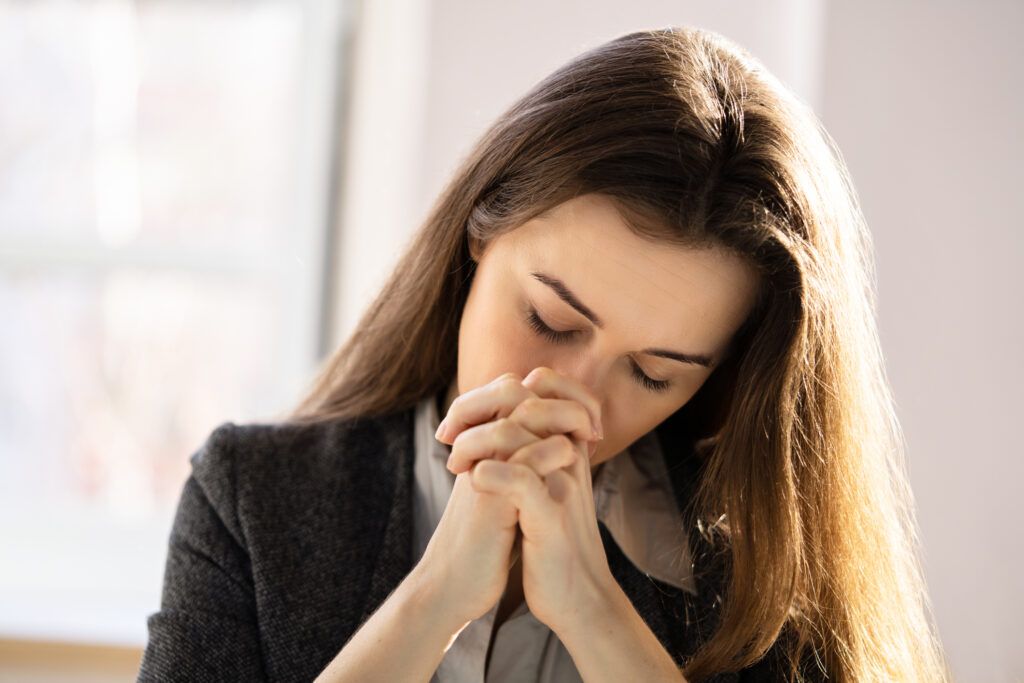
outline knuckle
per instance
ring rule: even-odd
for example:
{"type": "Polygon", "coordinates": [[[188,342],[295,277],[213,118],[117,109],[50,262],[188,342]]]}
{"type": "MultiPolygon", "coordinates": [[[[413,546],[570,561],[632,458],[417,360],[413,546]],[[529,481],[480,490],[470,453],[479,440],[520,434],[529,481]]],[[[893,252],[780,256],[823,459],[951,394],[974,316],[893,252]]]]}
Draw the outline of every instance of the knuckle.
{"type": "Polygon", "coordinates": [[[553,369],[547,366],[538,366],[530,373],[540,379],[546,379],[550,377],[554,373],[553,369]]]}
{"type": "Polygon", "coordinates": [[[542,398],[535,396],[529,396],[520,403],[518,407],[522,409],[523,412],[533,412],[538,410],[543,402],[542,398]]]}
{"type": "Polygon", "coordinates": [[[509,372],[500,376],[497,381],[497,385],[502,389],[507,391],[508,389],[516,387],[520,383],[521,379],[516,373],[509,372]]]}
{"type": "Polygon", "coordinates": [[[514,459],[510,459],[506,462],[510,464],[520,464],[531,468],[535,468],[539,465],[537,454],[532,450],[526,450],[518,457],[514,459]]]}
{"type": "Polygon", "coordinates": [[[515,469],[506,463],[497,461],[493,459],[484,459],[477,464],[478,469],[483,465],[482,475],[487,480],[491,482],[505,482],[509,479],[514,478],[515,473],[515,469]]]}
{"type": "Polygon", "coordinates": [[[491,465],[487,459],[477,462],[474,468],[470,471],[471,477],[471,481],[475,484],[474,487],[477,491],[481,491],[483,487],[480,482],[485,482],[491,475],[491,465]]]}
{"type": "Polygon", "coordinates": [[[513,401],[521,389],[521,385],[518,379],[514,377],[509,377],[509,378],[502,380],[497,386],[495,390],[499,397],[500,398],[507,401],[513,401]]]}
{"type": "Polygon", "coordinates": [[[543,467],[545,474],[549,473],[554,470],[562,466],[564,461],[564,456],[563,451],[560,449],[550,449],[545,451],[542,458],[539,457],[540,463],[543,467]]]}
{"type": "Polygon", "coordinates": [[[498,419],[495,423],[494,431],[497,438],[504,444],[510,442],[518,432],[519,428],[515,421],[506,416],[498,419]]]}

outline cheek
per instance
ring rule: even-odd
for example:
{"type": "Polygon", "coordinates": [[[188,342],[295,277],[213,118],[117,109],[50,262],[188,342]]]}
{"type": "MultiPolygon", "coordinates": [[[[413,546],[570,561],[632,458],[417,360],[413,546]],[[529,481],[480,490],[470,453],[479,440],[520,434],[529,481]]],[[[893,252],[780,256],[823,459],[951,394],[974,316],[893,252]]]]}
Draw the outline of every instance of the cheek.
{"type": "Polygon", "coordinates": [[[547,364],[544,354],[544,340],[539,339],[527,329],[516,309],[506,305],[499,307],[482,300],[471,306],[468,300],[460,326],[458,359],[460,392],[464,392],[492,381],[496,377],[507,372],[514,372],[524,377],[537,366],[547,364]]]}

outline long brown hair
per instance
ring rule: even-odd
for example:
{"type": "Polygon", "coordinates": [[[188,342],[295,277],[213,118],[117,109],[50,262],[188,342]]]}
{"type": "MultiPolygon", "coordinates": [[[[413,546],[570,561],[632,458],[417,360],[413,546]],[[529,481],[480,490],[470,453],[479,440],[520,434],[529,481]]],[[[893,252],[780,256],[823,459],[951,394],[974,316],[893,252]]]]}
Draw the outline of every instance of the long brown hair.
{"type": "Polygon", "coordinates": [[[716,33],[684,26],[628,33],[586,52],[545,78],[499,117],[457,169],[349,339],[325,361],[308,394],[287,419],[305,423],[377,415],[402,410],[448,387],[457,369],[458,327],[475,266],[469,240],[485,243],[579,193],[600,192],[612,198],[636,235],[686,246],[719,245],[747,258],[762,275],[761,299],[737,336],[742,343],[712,377],[684,408],[704,416],[705,471],[692,505],[701,519],[716,520],[730,551],[730,576],[718,630],[686,663],[682,673],[691,681],[750,665],[763,656],[785,629],[798,635],[789,654],[792,674],[805,652],[819,652],[832,681],[942,681],[950,678],[931,619],[931,607],[919,563],[916,519],[905,467],[903,442],[884,368],[875,319],[873,246],[840,152],[813,113],[746,51],[716,33]]]}

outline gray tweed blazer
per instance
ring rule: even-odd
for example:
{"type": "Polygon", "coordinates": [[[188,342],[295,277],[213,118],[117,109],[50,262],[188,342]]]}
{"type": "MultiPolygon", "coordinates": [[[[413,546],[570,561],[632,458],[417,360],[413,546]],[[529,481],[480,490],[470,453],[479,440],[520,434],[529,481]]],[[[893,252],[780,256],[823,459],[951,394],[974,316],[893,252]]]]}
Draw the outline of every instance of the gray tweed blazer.
{"type": "MultiPolygon", "coordinates": [[[[315,678],[412,569],[412,508],[414,407],[387,414],[305,426],[286,423],[220,424],[190,458],[192,470],[183,487],[169,539],[160,609],[147,617],[148,639],[137,680],[210,682],[239,681],[309,682],[315,678]]],[[[690,531],[697,597],[646,575],[628,561],[603,523],[598,525],[612,574],[665,649],[679,664],[711,635],[716,625],[727,568],[726,553],[715,552],[693,526],[690,531]]],[[[782,637],[768,655],[750,668],[713,677],[713,681],[783,681],[779,668],[782,637]]],[[[687,457],[666,464],[682,511],[702,470],[691,448],[687,457]]],[[[678,454],[678,440],[663,451],[678,454]]],[[[657,430],[664,443],[665,422],[657,430]]]]}

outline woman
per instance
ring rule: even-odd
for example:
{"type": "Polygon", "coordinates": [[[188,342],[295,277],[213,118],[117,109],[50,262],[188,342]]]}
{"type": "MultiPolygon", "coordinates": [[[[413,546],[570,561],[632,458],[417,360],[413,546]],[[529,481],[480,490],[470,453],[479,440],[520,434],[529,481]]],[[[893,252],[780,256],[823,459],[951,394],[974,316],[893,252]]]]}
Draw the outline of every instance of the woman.
{"type": "Polygon", "coordinates": [[[220,425],[194,456],[172,531],[161,610],[153,615],[140,680],[580,680],[903,680],[948,680],[918,562],[912,501],[875,326],[871,240],[838,151],[815,117],[746,52],[717,34],[687,27],[625,34],[580,56],[541,82],[499,118],[458,170],[347,343],[331,356],[302,405],[278,424],[220,425]]]}

